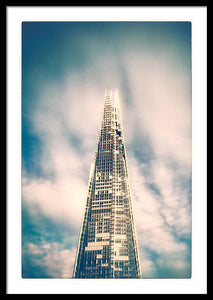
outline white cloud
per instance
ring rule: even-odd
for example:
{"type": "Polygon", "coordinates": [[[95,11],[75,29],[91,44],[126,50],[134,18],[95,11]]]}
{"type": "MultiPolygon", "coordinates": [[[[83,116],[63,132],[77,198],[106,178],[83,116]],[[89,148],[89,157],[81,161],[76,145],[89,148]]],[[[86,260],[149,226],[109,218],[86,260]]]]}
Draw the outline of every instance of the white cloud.
{"type": "Polygon", "coordinates": [[[151,260],[149,260],[143,259],[141,263],[142,274],[142,278],[144,276],[147,278],[152,278],[158,275],[156,275],[157,270],[155,265],[153,261],[151,260]],[[145,276],[144,274],[145,272],[145,276]]]}
{"type": "MultiPolygon", "coordinates": [[[[131,187],[132,188],[133,208],[135,217],[136,229],[139,244],[142,269],[143,274],[146,278],[150,276],[155,278],[156,274],[160,277],[160,273],[156,273],[158,268],[163,267],[163,259],[167,265],[169,260],[173,261],[177,257],[180,265],[186,266],[188,247],[187,243],[179,240],[179,238],[183,238],[190,234],[191,226],[191,218],[190,205],[184,190],[179,187],[178,190],[175,186],[175,180],[176,174],[167,166],[165,164],[156,162],[155,168],[151,164],[151,174],[153,174],[151,183],[156,185],[160,192],[160,194],[155,192],[149,185],[151,179],[146,177],[142,174],[137,160],[131,157],[129,171],[131,187]],[[144,248],[148,252],[153,253],[159,257],[161,257],[161,263],[157,264],[156,260],[151,263],[151,258],[144,256],[144,248]],[[152,269],[152,276],[150,275],[152,269]]],[[[170,271],[170,272],[175,271],[175,264],[170,271]]]]}
{"type": "Polygon", "coordinates": [[[86,186],[83,181],[70,176],[65,178],[59,179],[55,181],[33,179],[24,184],[22,188],[23,204],[31,205],[33,207],[36,205],[43,213],[43,214],[52,219],[65,222],[71,225],[75,228],[78,228],[82,218],[83,208],[84,203],[85,205],[86,191],[86,186]]]}
{"type": "Polygon", "coordinates": [[[43,268],[50,277],[57,278],[72,278],[72,272],[75,260],[76,248],[68,249],[63,249],[60,244],[55,242],[49,243],[43,243],[39,245],[32,243],[25,244],[25,251],[31,258],[31,260],[35,266],[39,266],[43,268]]]}
{"type": "MultiPolygon", "coordinates": [[[[129,84],[131,88],[132,96],[132,108],[134,111],[134,116],[137,120],[137,125],[140,129],[137,128],[136,134],[141,131],[147,134],[151,142],[156,155],[159,157],[172,157],[183,166],[191,168],[191,101],[189,92],[189,88],[185,83],[190,79],[185,77],[177,71],[178,67],[171,66],[169,61],[162,62],[153,60],[152,56],[146,56],[146,61],[141,55],[141,59],[135,58],[126,61],[126,67],[128,75],[129,84]]],[[[126,117],[127,119],[129,114],[127,110],[126,117]]]]}

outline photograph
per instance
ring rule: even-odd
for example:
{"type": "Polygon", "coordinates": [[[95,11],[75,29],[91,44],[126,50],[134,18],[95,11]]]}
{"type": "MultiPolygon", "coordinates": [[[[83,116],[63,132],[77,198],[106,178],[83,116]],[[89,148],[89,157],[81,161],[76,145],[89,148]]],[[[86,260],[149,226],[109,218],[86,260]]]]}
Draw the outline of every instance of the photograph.
{"type": "Polygon", "coordinates": [[[145,279],[192,279],[192,273],[192,22],[181,20],[175,21],[46,21],[22,20],[21,25],[21,279],[28,279],[98,279],[136,279],[141,282],[145,279]]]}

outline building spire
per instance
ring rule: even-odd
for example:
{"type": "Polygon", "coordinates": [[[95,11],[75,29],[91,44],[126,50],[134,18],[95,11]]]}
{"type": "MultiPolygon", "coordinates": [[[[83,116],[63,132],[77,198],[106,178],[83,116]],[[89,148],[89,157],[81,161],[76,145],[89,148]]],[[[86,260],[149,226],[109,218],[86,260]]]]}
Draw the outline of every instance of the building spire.
{"type": "Polygon", "coordinates": [[[112,90],[106,89],[105,94],[105,98],[104,105],[111,105],[112,103],[112,90]]]}

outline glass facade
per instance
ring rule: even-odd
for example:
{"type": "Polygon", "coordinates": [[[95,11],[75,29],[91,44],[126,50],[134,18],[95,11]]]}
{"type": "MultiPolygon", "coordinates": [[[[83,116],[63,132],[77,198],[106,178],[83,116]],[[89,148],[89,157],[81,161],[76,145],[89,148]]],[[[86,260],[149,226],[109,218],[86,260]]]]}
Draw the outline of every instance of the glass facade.
{"type": "Polygon", "coordinates": [[[85,211],[80,234],[73,275],[73,278],[142,278],[139,262],[138,251],[134,225],[127,165],[127,161],[119,106],[118,91],[106,91],[105,95],[103,115],[98,137],[94,162],[91,167],[86,205],[85,211]]]}

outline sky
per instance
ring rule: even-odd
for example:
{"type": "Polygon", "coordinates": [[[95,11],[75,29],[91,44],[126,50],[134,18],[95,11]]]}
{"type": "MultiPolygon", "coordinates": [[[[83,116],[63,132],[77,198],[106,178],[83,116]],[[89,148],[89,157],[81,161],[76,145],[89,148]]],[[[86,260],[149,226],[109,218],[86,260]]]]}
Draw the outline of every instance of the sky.
{"type": "Polygon", "coordinates": [[[136,231],[143,278],[191,278],[191,158],[191,108],[191,22],[22,22],[22,278],[70,278],[72,274],[81,223],[86,201],[90,167],[94,157],[99,125],[103,108],[105,89],[118,89],[120,98],[121,112],[128,162],[128,166],[136,231]]]}

